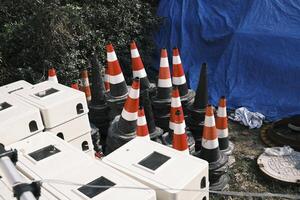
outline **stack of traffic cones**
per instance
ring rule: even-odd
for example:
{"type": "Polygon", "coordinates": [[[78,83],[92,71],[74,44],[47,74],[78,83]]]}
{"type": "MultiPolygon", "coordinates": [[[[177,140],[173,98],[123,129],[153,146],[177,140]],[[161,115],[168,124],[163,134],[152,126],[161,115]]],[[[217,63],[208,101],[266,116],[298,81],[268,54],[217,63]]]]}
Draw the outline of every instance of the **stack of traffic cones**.
{"type": "Polygon", "coordinates": [[[77,80],[73,80],[71,84],[71,88],[76,89],[74,90],[79,90],[79,88],[77,80]]]}
{"type": "Polygon", "coordinates": [[[137,138],[146,139],[146,140],[150,140],[149,132],[146,119],[143,107],[140,107],[138,111],[137,127],[136,134],[137,138]]]}
{"type": "Polygon", "coordinates": [[[153,113],[152,106],[151,98],[148,90],[144,90],[143,94],[141,94],[140,99],[140,106],[141,104],[144,108],[146,118],[148,126],[150,136],[151,140],[161,143],[161,137],[163,134],[163,130],[160,128],[156,126],[153,113]]]}
{"type": "Polygon", "coordinates": [[[87,69],[83,69],[81,72],[81,90],[85,93],[87,102],[90,103],[91,99],[91,93],[89,81],[88,73],[87,69]]]}
{"type": "Polygon", "coordinates": [[[92,77],[91,75],[92,87],[91,86],[92,97],[91,102],[89,105],[89,116],[90,122],[92,122],[100,131],[101,129],[101,134],[99,135],[101,144],[104,150],[105,146],[105,142],[109,125],[110,120],[108,115],[107,113],[109,112],[109,108],[106,102],[106,98],[104,85],[103,76],[101,76],[101,68],[103,67],[100,67],[98,57],[99,53],[96,52],[92,55],[91,60],[92,77]]]}
{"type": "Polygon", "coordinates": [[[186,154],[189,154],[188,140],[186,132],[184,118],[182,110],[178,109],[175,113],[175,117],[174,121],[178,122],[176,123],[174,123],[173,126],[173,139],[172,144],[173,148],[186,154]]]}
{"type": "Polygon", "coordinates": [[[128,90],[127,87],[122,71],[112,44],[109,44],[106,46],[107,56],[108,75],[109,85],[110,89],[108,95],[107,102],[110,108],[110,117],[112,120],[113,118],[121,113],[123,106],[128,94],[128,90]]]}
{"type": "Polygon", "coordinates": [[[220,150],[226,154],[227,155],[231,155],[234,148],[234,144],[233,143],[229,141],[228,134],[228,129],[226,104],[226,98],[223,96],[222,96],[219,102],[219,106],[217,111],[216,126],[220,150]]]}
{"type": "Polygon", "coordinates": [[[168,125],[170,114],[171,95],[172,89],[172,82],[170,73],[168,57],[166,49],[162,49],[161,52],[159,75],[157,87],[157,93],[155,97],[153,99],[153,105],[155,118],[156,120],[156,124],[165,131],[168,131],[169,127],[169,123],[168,125]]]}
{"type": "Polygon", "coordinates": [[[215,125],[215,120],[212,105],[207,105],[206,110],[202,139],[202,147],[200,152],[197,156],[200,158],[205,160],[209,162],[209,174],[210,190],[221,190],[225,189],[228,185],[229,178],[226,173],[228,167],[227,165],[228,159],[227,155],[220,151],[219,146],[218,137],[215,125]]]}
{"type": "Polygon", "coordinates": [[[189,121],[187,122],[188,126],[192,133],[194,137],[195,141],[195,150],[198,151],[201,149],[201,141],[202,135],[205,116],[205,109],[208,102],[208,95],[207,74],[207,67],[206,63],[203,63],[201,69],[195,98],[194,103],[190,106],[188,107],[189,117],[189,121]]]}
{"type": "MultiPolygon", "coordinates": [[[[171,104],[170,113],[169,127],[169,131],[164,134],[162,138],[163,144],[170,146],[172,145],[172,139],[174,139],[174,137],[173,132],[175,135],[175,127],[179,127],[178,126],[186,128],[185,120],[184,117],[184,113],[182,108],[181,101],[178,88],[177,86],[174,86],[172,92],[171,104]]],[[[194,154],[194,140],[192,136],[191,135],[187,135],[190,137],[187,137],[188,146],[191,154],[194,154]]],[[[184,132],[186,136],[186,129],[184,132]]]]}
{"type": "Polygon", "coordinates": [[[124,105],[124,107],[120,116],[116,116],[111,125],[109,128],[108,133],[106,140],[106,144],[105,153],[106,155],[110,153],[124,144],[132,139],[136,136],[136,130],[138,114],[139,104],[140,83],[139,78],[135,78],[133,81],[128,97],[124,105]]]}
{"type": "Polygon", "coordinates": [[[48,81],[52,81],[56,83],[58,83],[58,80],[56,75],[56,71],[53,67],[49,69],[48,72],[48,81]]]}
{"type": "MultiPolygon", "coordinates": [[[[172,78],[173,84],[174,86],[178,86],[181,100],[184,113],[188,113],[187,111],[187,107],[192,105],[194,101],[195,93],[193,90],[189,90],[188,87],[186,80],[186,79],[179,52],[179,50],[178,48],[174,48],[173,51],[173,71],[172,78]]],[[[188,117],[189,116],[185,115],[185,118],[188,122],[188,117]]]]}

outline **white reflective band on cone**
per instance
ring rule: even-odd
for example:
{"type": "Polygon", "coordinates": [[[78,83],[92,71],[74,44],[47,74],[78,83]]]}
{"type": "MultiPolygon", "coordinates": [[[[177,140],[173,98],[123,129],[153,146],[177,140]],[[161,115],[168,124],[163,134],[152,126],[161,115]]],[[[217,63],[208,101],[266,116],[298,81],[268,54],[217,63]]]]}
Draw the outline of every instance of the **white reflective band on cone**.
{"type": "Polygon", "coordinates": [[[48,81],[52,81],[58,83],[58,81],[57,76],[53,76],[51,77],[52,76],[48,77],[48,81]]]}
{"type": "Polygon", "coordinates": [[[140,90],[138,89],[130,88],[129,95],[130,98],[133,99],[138,99],[139,97],[140,90]]]}
{"type": "Polygon", "coordinates": [[[174,134],[180,135],[185,133],[185,125],[182,123],[178,124],[174,123],[174,134]]]}
{"type": "Polygon", "coordinates": [[[109,83],[113,84],[117,84],[122,82],[125,81],[124,77],[122,73],[121,73],[117,75],[111,76],[112,75],[108,75],[108,77],[109,83]]]}
{"type": "Polygon", "coordinates": [[[177,98],[172,97],[171,100],[171,107],[176,108],[181,107],[181,102],[180,97],[175,97],[177,98]]]}
{"type": "Polygon", "coordinates": [[[82,81],[82,85],[85,87],[89,86],[89,82],[88,78],[83,78],[82,81]]]}
{"type": "Polygon", "coordinates": [[[139,53],[137,49],[132,49],[131,52],[131,57],[134,58],[140,57],[139,53]]]}
{"type": "Polygon", "coordinates": [[[145,69],[140,69],[142,70],[136,70],[138,71],[133,70],[133,77],[135,78],[136,77],[143,78],[147,76],[145,69]]]}
{"type": "Polygon", "coordinates": [[[170,78],[166,79],[159,79],[158,82],[158,87],[164,88],[168,88],[172,87],[172,83],[170,78]]]}
{"type": "Polygon", "coordinates": [[[228,136],[228,128],[224,129],[217,129],[218,138],[227,138],[228,136]]]}
{"type": "Polygon", "coordinates": [[[204,126],[208,127],[212,127],[215,126],[215,120],[214,116],[205,116],[204,126]]]}
{"type": "Polygon", "coordinates": [[[217,116],[220,117],[227,117],[227,114],[226,107],[218,107],[217,116]]]}
{"type": "Polygon", "coordinates": [[[172,80],[174,85],[181,85],[186,83],[186,79],[185,76],[178,77],[174,77],[173,75],[172,80]]]}
{"type": "Polygon", "coordinates": [[[147,124],[145,116],[141,117],[138,117],[137,125],[139,126],[143,126],[147,124]]]}
{"type": "Polygon", "coordinates": [[[181,64],[181,60],[179,55],[177,56],[173,56],[173,64],[181,64]]]}
{"type": "Polygon", "coordinates": [[[113,62],[117,60],[117,57],[115,51],[111,52],[107,52],[107,61],[109,62],[113,62]]]}
{"type": "Polygon", "coordinates": [[[137,120],[137,112],[131,113],[126,111],[125,107],[122,111],[121,115],[124,119],[128,121],[132,121],[137,120]]]}
{"type": "Polygon", "coordinates": [[[168,58],[166,57],[162,57],[160,60],[160,67],[169,67],[169,65],[168,58]]]}
{"type": "Polygon", "coordinates": [[[206,148],[207,149],[215,149],[219,146],[218,141],[218,139],[217,138],[213,140],[207,140],[203,138],[202,139],[202,147],[206,148]]]}

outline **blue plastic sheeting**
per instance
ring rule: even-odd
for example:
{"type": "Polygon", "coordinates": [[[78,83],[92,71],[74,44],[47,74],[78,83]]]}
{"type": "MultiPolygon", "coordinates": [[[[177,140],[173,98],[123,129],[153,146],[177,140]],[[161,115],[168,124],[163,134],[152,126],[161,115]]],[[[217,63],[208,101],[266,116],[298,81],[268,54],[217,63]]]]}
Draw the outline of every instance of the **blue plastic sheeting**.
{"type": "MultiPolygon", "coordinates": [[[[228,100],[228,108],[247,107],[250,111],[259,112],[265,115],[269,121],[300,113],[300,0],[160,0],[158,15],[166,18],[155,38],[158,48],[166,47],[171,55],[172,47],[179,47],[185,71],[189,76],[190,85],[194,90],[197,86],[200,67],[203,62],[208,62],[209,89],[210,103],[217,105],[220,96],[225,95],[228,100]]],[[[157,64],[159,56],[156,57],[157,64]]]]}

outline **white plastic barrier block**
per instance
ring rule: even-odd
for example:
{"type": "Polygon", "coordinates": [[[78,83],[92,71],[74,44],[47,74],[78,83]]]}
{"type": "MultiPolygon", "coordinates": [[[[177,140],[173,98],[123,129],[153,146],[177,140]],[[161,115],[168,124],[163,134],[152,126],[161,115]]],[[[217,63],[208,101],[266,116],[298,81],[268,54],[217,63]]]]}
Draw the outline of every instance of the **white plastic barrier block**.
{"type": "Polygon", "coordinates": [[[94,153],[92,140],[90,131],[73,140],[69,141],[70,144],[76,148],[93,157],[95,157],[94,153]]]}
{"type": "Polygon", "coordinates": [[[176,150],[153,141],[148,141],[135,138],[119,148],[104,158],[103,161],[108,164],[126,174],[154,189],[163,189],[156,191],[158,200],[169,200],[173,199],[180,200],[200,200],[209,198],[208,166],[208,162],[190,155],[186,155],[176,150]]]}
{"type": "Polygon", "coordinates": [[[20,97],[24,100],[30,103],[40,109],[44,123],[46,129],[53,128],[66,122],[86,114],[88,113],[88,109],[86,101],[85,94],[82,92],[60,84],[49,81],[47,81],[34,85],[33,87],[17,91],[14,93],[20,97]]]}
{"type": "Polygon", "coordinates": [[[88,115],[86,114],[60,125],[53,128],[47,129],[45,130],[52,133],[69,142],[70,141],[83,135],[91,131],[88,115]]]}
{"type": "Polygon", "coordinates": [[[16,91],[32,87],[33,85],[23,80],[19,80],[21,81],[17,81],[0,87],[0,92],[12,94],[11,93],[17,92],[16,91]]]}
{"type": "Polygon", "coordinates": [[[35,134],[42,131],[44,128],[39,110],[33,106],[19,100],[13,95],[8,94],[4,93],[0,93],[0,143],[7,145],[18,141],[35,134]]]}
{"type": "Polygon", "coordinates": [[[9,188],[2,180],[4,178],[0,178],[0,200],[14,200],[13,194],[11,190],[9,188]]]}
{"type": "Polygon", "coordinates": [[[44,189],[53,194],[59,199],[68,200],[109,200],[118,200],[122,199],[139,200],[156,200],[155,192],[148,187],[127,176],[102,162],[91,158],[81,151],[75,148],[70,144],[49,133],[44,132],[35,135],[31,137],[11,145],[10,148],[18,149],[19,155],[19,160],[17,163],[17,168],[29,178],[37,180],[45,180],[42,186],[44,189]],[[87,184],[99,186],[108,186],[108,188],[96,188],[87,187],[87,184]],[[81,185],[68,183],[80,183],[81,185]]]}

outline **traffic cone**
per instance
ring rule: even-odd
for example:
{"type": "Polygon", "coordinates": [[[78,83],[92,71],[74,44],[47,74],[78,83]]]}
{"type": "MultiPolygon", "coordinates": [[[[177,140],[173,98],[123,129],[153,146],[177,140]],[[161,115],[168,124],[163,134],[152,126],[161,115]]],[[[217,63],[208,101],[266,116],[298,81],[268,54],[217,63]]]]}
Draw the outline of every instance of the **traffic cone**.
{"type": "Polygon", "coordinates": [[[56,71],[53,67],[49,69],[48,72],[48,81],[52,81],[56,83],[58,83],[58,80],[56,75],[56,71]]]}
{"type": "Polygon", "coordinates": [[[217,111],[216,126],[220,150],[224,152],[227,156],[228,155],[232,154],[234,147],[233,143],[230,142],[228,138],[228,126],[227,121],[228,121],[227,117],[226,104],[226,98],[223,96],[222,96],[219,102],[219,106],[217,111]]]}
{"type": "Polygon", "coordinates": [[[138,138],[142,138],[145,139],[150,140],[149,132],[146,119],[143,107],[140,107],[138,111],[137,127],[136,134],[138,138]]]}
{"type": "Polygon", "coordinates": [[[169,99],[171,98],[172,84],[169,66],[167,51],[166,49],[162,49],[161,52],[160,66],[159,71],[159,75],[157,87],[157,94],[156,98],[159,99],[169,99]]]}
{"type": "Polygon", "coordinates": [[[189,154],[188,140],[185,128],[186,128],[184,121],[184,118],[182,110],[178,109],[175,113],[175,117],[174,121],[178,122],[174,124],[173,129],[173,140],[172,144],[173,148],[178,150],[187,154],[189,154]]]}
{"type": "Polygon", "coordinates": [[[202,139],[202,147],[200,152],[197,156],[200,158],[205,160],[209,162],[209,172],[210,190],[223,190],[228,184],[229,178],[226,173],[228,166],[226,165],[228,161],[228,157],[224,153],[220,151],[219,146],[217,133],[215,125],[215,120],[212,105],[207,105],[206,110],[202,139]]]}
{"type": "Polygon", "coordinates": [[[184,122],[184,126],[185,125],[182,107],[180,98],[179,91],[177,86],[174,86],[172,92],[171,104],[170,115],[169,127],[172,132],[174,129],[175,124],[178,123],[184,122]],[[178,119],[178,116],[176,116],[175,112],[180,112],[183,118],[179,120],[181,121],[176,122],[175,118],[176,119],[178,119]]]}
{"type": "Polygon", "coordinates": [[[112,44],[108,44],[106,47],[107,53],[107,60],[109,75],[110,91],[110,95],[113,97],[120,98],[118,97],[126,96],[128,93],[127,85],[126,84],[122,71],[112,44]]]}
{"type": "Polygon", "coordinates": [[[173,51],[173,70],[172,79],[173,85],[178,86],[179,90],[180,96],[184,96],[188,94],[188,87],[186,82],[186,78],[184,72],[183,65],[182,67],[181,59],[180,57],[178,48],[174,48],[173,51]]]}
{"type": "Polygon", "coordinates": [[[116,116],[114,120],[112,122],[110,127],[108,131],[108,135],[106,140],[106,144],[105,153],[106,155],[110,153],[124,144],[135,137],[136,137],[136,132],[138,113],[139,103],[140,83],[139,78],[135,78],[133,81],[131,88],[129,91],[129,94],[123,108],[121,115],[116,116]]]}
{"type": "Polygon", "coordinates": [[[88,103],[91,101],[91,91],[89,82],[88,73],[87,69],[85,69],[81,71],[81,79],[82,89],[86,96],[86,99],[88,103]]]}
{"type": "Polygon", "coordinates": [[[145,90],[146,89],[150,88],[150,83],[148,79],[147,74],[144,68],[144,64],[143,63],[136,45],[135,41],[132,41],[130,45],[131,55],[131,62],[133,73],[133,77],[137,77],[140,78],[140,83],[141,91],[145,90]]]}
{"type": "MultiPolygon", "coordinates": [[[[181,60],[178,48],[174,48],[173,51],[173,70],[172,79],[173,85],[178,87],[182,105],[184,113],[187,114],[188,112],[187,107],[188,109],[188,106],[192,105],[194,100],[195,94],[196,93],[192,90],[189,90],[187,84],[185,75],[181,60]]],[[[189,120],[188,115],[185,115],[185,118],[188,123],[189,120]]]]}
{"type": "Polygon", "coordinates": [[[78,90],[79,90],[78,82],[75,80],[73,82],[72,80],[71,87],[72,88],[78,90]]]}
{"type": "Polygon", "coordinates": [[[153,97],[153,102],[154,114],[156,121],[157,126],[161,128],[165,131],[167,132],[169,129],[169,124],[170,108],[171,100],[172,84],[169,66],[167,51],[166,49],[162,49],[161,52],[160,64],[159,73],[156,96],[153,97]]]}
{"type": "Polygon", "coordinates": [[[110,87],[109,78],[108,66],[106,64],[105,71],[104,80],[105,88],[106,92],[110,91],[110,87]]]}
{"type": "Polygon", "coordinates": [[[205,116],[205,109],[208,102],[208,97],[207,76],[207,67],[206,63],[203,63],[200,71],[199,80],[194,101],[193,105],[188,106],[189,119],[187,122],[188,126],[192,133],[195,140],[195,152],[199,152],[201,148],[201,143],[203,128],[205,116]]]}

